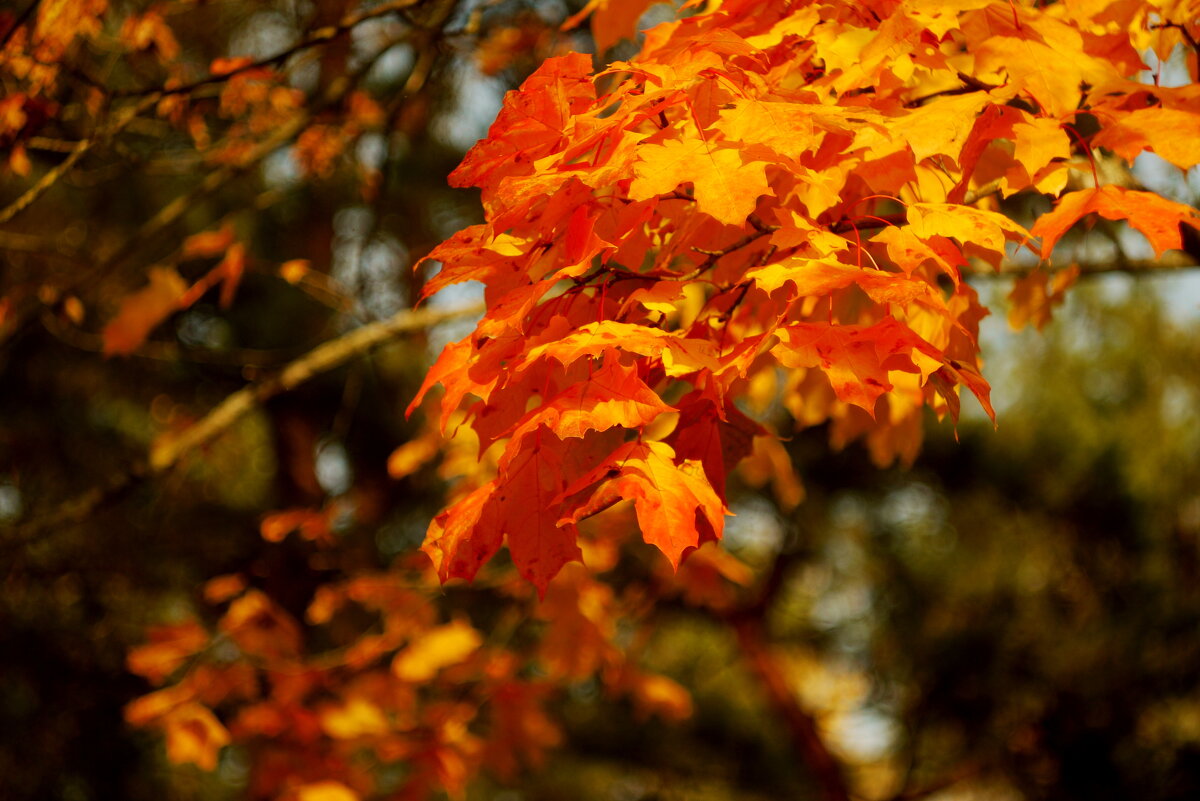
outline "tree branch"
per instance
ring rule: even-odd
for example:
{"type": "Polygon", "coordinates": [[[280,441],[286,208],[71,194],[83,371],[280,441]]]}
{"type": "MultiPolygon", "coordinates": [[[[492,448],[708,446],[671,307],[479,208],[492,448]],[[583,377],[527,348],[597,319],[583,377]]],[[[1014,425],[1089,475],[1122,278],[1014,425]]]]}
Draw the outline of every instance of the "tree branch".
{"type": "Polygon", "coordinates": [[[318,28],[295,44],[274,55],[249,62],[228,71],[206,77],[186,84],[148,88],[112,91],[111,96],[119,97],[142,96],[148,94],[169,95],[186,94],[203,87],[224,82],[238,74],[282,63],[299,52],[334,41],[362,23],[395,12],[399,12],[420,4],[423,0],[392,0],[356,14],[347,16],[336,24],[318,28]]]}
{"type": "Polygon", "coordinates": [[[484,309],[478,305],[450,310],[403,310],[385,320],[360,327],[322,344],[288,364],[273,376],[246,386],[229,396],[198,421],[178,434],[155,442],[151,447],[147,459],[139,462],[104,486],[91,488],[85,492],[60,504],[52,513],[15,527],[13,533],[0,544],[0,553],[25,545],[44,533],[60,526],[81,521],[104,505],[115,500],[142,481],[156,477],[168,471],[185,456],[211,442],[250,412],[272,398],[297,388],[316,376],[334,369],[404,334],[427,329],[439,323],[478,314],[484,309]]]}
{"type": "Polygon", "coordinates": [[[40,3],[40,0],[31,0],[24,10],[16,17],[8,28],[0,36],[0,49],[4,48],[18,29],[27,22],[40,3]]]}
{"type": "Polygon", "coordinates": [[[127,109],[110,125],[102,129],[94,135],[76,143],[66,158],[48,172],[22,195],[0,211],[0,225],[6,224],[31,205],[73,168],[77,162],[91,150],[94,146],[118,133],[133,121],[138,115],[158,101],[158,95],[152,95],[127,109]]]}
{"type": "MultiPolygon", "coordinates": [[[[1132,275],[1155,275],[1186,270],[1200,269],[1200,265],[1189,255],[1182,252],[1165,254],[1162,258],[1152,259],[1131,259],[1117,258],[1093,263],[1068,260],[1060,260],[1065,264],[1072,264],[1079,267],[1081,278],[1117,273],[1132,275]]],[[[1044,264],[1034,265],[1020,265],[1007,262],[1001,264],[1000,270],[984,270],[968,273],[967,278],[996,279],[1021,278],[1040,268],[1049,272],[1044,264]]]]}
{"type": "Polygon", "coordinates": [[[783,719],[805,762],[821,787],[821,797],[826,801],[849,801],[850,797],[842,765],[823,740],[814,717],[800,705],[783,672],[770,650],[762,631],[763,626],[761,618],[742,617],[734,620],[734,627],[743,654],[767,694],[773,708],[783,719]]]}
{"type": "MultiPolygon", "coordinates": [[[[320,112],[344,98],[374,62],[374,58],[353,74],[344,76],[333,82],[318,101],[298,114],[232,164],[226,165],[208,174],[197,184],[170,202],[149,219],[131,236],[107,253],[99,255],[91,267],[80,272],[59,294],[64,295],[76,291],[129,257],[143,243],[163,233],[184,217],[197,201],[217,191],[238,176],[248,171],[276,150],[294,139],[320,112]]],[[[23,203],[13,214],[17,213],[30,204],[73,166],[101,137],[94,137],[81,141],[74,152],[10,207],[23,203]]],[[[36,315],[37,302],[19,308],[0,329],[0,346],[18,335],[36,315]]],[[[154,93],[136,104],[128,115],[105,138],[110,137],[159,100],[162,95],[154,93]]],[[[390,45],[376,53],[376,59],[389,49],[390,45]]],[[[0,216],[0,223],[7,221],[0,216]]]]}
{"type": "Polygon", "coordinates": [[[844,766],[823,739],[814,716],[802,706],[791,688],[783,671],[772,653],[764,631],[764,620],[790,569],[801,557],[797,552],[785,552],[776,556],[756,598],[720,617],[734,629],[743,655],[749,667],[759,680],[776,714],[782,718],[801,756],[821,788],[821,798],[825,801],[849,801],[850,797],[844,766]]]}

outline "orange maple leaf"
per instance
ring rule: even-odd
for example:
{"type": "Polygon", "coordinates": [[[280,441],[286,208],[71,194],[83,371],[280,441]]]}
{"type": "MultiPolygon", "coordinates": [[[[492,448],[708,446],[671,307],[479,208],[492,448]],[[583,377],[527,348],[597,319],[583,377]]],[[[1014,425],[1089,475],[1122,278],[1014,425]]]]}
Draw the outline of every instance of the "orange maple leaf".
{"type": "Polygon", "coordinates": [[[698,462],[688,460],[678,464],[671,446],[661,442],[630,442],[618,448],[596,470],[580,479],[563,493],[564,497],[580,492],[599,480],[603,481],[582,505],[565,518],[564,522],[572,524],[601,510],[622,499],[632,499],[645,541],[658,547],[676,569],[687,554],[708,539],[721,539],[726,509],[698,462]],[[697,524],[700,519],[707,524],[705,529],[697,524]]]}
{"type": "Polygon", "coordinates": [[[873,416],[877,398],[894,388],[887,375],[889,369],[918,372],[910,357],[914,346],[909,336],[896,336],[897,330],[904,327],[891,318],[873,325],[837,325],[821,323],[798,323],[778,329],[780,342],[771,349],[782,364],[789,367],[820,367],[827,375],[837,396],[842,400],[860,407],[873,416]]]}
{"type": "Polygon", "coordinates": [[[1094,212],[1109,220],[1125,220],[1134,228],[1146,236],[1158,256],[1168,249],[1180,249],[1182,245],[1180,225],[1185,223],[1200,229],[1200,215],[1191,207],[1167,199],[1153,193],[1109,185],[1067,193],[1058,202],[1054,210],[1040,217],[1031,230],[1031,234],[1042,238],[1041,258],[1049,259],[1055,245],[1067,230],[1085,215],[1094,212]]]}
{"type": "Polygon", "coordinates": [[[765,162],[746,160],[742,149],[729,146],[719,146],[700,135],[681,139],[669,139],[661,144],[643,144],[638,150],[638,161],[634,167],[636,177],[630,185],[629,197],[634,200],[643,200],[675,191],[680,184],[689,182],[693,185],[697,207],[701,211],[726,224],[741,225],[754,210],[759,197],[772,193],[767,181],[765,162]]]}
{"type": "Polygon", "coordinates": [[[508,449],[499,464],[503,471],[526,438],[544,426],[561,439],[584,437],[590,431],[604,431],[617,426],[632,430],[647,425],[662,413],[673,411],[638,375],[637,367],[623,365],[615,351],[608,351],[602,366],[581,383],[573,384],[557,396],[531,411],[514,427],[508,449]]]}
{"type": "Polygon", "coordinates": [[[567,19],[561,26],[561,30],[570,30],[581,24],[591,14],[591,29],[598,53],[602,54],[619,41],[623,39],[632,38],[637,32],[637,23],[648,7],[654,4],[658,0],[589,0],[582,10],[567,19]]]}

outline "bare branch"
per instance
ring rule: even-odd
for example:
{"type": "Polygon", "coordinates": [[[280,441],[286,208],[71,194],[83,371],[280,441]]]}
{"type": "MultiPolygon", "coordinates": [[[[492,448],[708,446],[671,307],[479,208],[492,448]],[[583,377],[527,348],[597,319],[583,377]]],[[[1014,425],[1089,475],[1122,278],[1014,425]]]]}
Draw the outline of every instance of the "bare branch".
{"type": "Polygon", "coordinates": [[[473,316],[483,312],[483,306],[479,305],[449,310],[403,310],[385,320],[363,326],[324,343],[288,364],[272,377],[248,385],[229,396],[193,425],[173,437],[154,443],[146,460],[138,463],[103,486],[93,488],[60,504],[54,512],[17,527],[0,545],[0,552],[29,543],[42,534],[60,526],[84,520],[102,506],[117,499],[139,483],[167,472],[185,456],[211,442],[252,411],[273,397],[295,389],[313,378],[367,354],[404,334],[427,329],[441,322],[473,316]]]}
{"type": "Polygon", "coordinates": [[[34,185],[0,212],[0,225],[7,223],[31,205],[73,168],[77,162],[91,150],[94,146],[118,133],[128,125],[141,113],[158,101],[158,95],[151,95],[140,102],[128,108],[110,125],[102,129],[95,135],[76,143],[67,158],[50,170],[34,185]]]}
{"type": "MultiPolygon", "coordinates": [[[[1081,262],[1061,260],[1063,264],[1079,266],[1081,278],[1118,273],[1130,275],[1158,275],[1178,271],[1200,269],[1200,264],[1196,264],[1194,258],[1184,252],[1173,252],[1156,259],[1134,259],[1116,258],[1099,262],[1081,262]]],[[[1050,272],[1055,272],[1044,265],[1027,265],[1004,262],[998,270],[982,270],[969,273],[967,277],[985,279],[1006,279],[1023,277],[1038,269],[1050,272]]]]}
{"type": "Polygon", "coordinates": [[[224,82],[238,74],[279,64],[305,50],[334,41],[364,22],[407,9],[420,4],[423,0],[392,0],[359,13],[347,16],[336,24],[319,28],[311,32],[297,43],[276,54],[244,64],[234,69],[181,85],[116,91],[111,93],[113,97],[141,96],[148,94],[169,95],[186,94],[203,87],[224,82]]]}
{"type": "Polygon", "coordinates": [[[824,741],[813,715],[801,706],[763,635],[761,618],[741,617],[733,622],[742,652],[767,695],[772,708],[784,721],[800,753],[821,788],[821,798],[825,801],[849,801],[850,797],[843,766],[824,741]]]}

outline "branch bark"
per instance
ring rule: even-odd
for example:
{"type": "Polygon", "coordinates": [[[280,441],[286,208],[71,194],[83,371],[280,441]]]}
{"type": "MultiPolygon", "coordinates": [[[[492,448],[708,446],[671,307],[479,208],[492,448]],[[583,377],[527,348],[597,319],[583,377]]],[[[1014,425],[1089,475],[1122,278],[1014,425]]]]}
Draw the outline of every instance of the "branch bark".
{"type": "Polygon", "coordinates": [[[734,627],[742,653],[763,687],[774,710],[783,720],[804,760],[819,784],[823,801],[849,801],[850,795],[842,764],[830,750],[821,736],[815,718],[801,706],[790,687],[764,636],[761,618],[741,617],[734,621],[734,627]]]}
{"type": "Polygon", "coordinates": [[[143,96],[149,94],[165,95],[186,94],[203,87],[224,82],[238,74],[279,64],[305,50],[334,41],[362,23],[396,12],[401,12],[420,4],[424,0],[392,0],[356,14],[347,16],[334,25],[325,26],[312,31],[297,43],[273,55],[246,63],[232,70],[216,74],[185,84],[126,90],[118,90],[111,93],[115,97],[143,96]]]}
{"type": "Polygon", "coordinates": [[[801,757],[820,786],[822,801],[850,801],[850,794],[844,766],[822,737],[815,717],[803,707],[788,683],[786,675],[772,652],[764,628],[765,616],[782,587],[788,571],[801,558],[797,552],[784,552],[777,556],[756,597],[748,603],[724,615],[723,619],[733,628],[748,666],[759,681],[773,710],[786,726],[801,757]]]}

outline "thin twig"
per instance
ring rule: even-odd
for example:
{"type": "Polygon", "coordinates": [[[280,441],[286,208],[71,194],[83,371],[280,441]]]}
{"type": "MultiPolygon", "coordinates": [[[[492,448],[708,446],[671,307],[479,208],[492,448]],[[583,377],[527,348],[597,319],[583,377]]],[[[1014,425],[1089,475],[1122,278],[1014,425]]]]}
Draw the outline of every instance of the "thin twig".
{"type": "Polygon", "coordinates": [[[230,70],[181,85],[115,91],[110,94],[115,97],[141,96],[147,94],[173,95],[186,94],[203,87],[224,82],[239,74],[279,64],[302,51],[334,41],[364,22],[418,5],[424,0],[394,0],[356,14],[347,16],[336,24],[316,29],[297,43],[274,55],[248,62],[230,70]]]}
{"type": "MultiPolygon", "coordinates": [[[[1178,271],[1200,269],[1200,264],[1185,253],[1165,255],[1156,259],[1115,259],[1094,263],[1068,262],[1080,268],[1080,278],[1092,277],[1110,274],[1124,274],[1134,276],[1158,276],[1178,271]]],[[[995,279],[1007,279],[1024,277],[1038,269],[1047,270],[1046,265],[1021,265],[1003,262],[999,270],[985,270],[967,273],[969,278],[995,279]]]]}
{"type": "Polygon", "coordinates": [[[737,635],[742,654],[765,692],[773,709],[783,720],[797,749],[819,785],[823,801],[851,801],[845,767],[827,744],[812,713],[803,707],[790,685],[767,640],[763,620],[783,585],[786,574],[798,558],[796,553],[784,553],[777,556],[757,598],[724,616],[737,635]]]}
{"type": "Polygon", "coordinates": [[[0,49],[4,48],[18,29],[27,22],[32,13],[40,4],[40,0],[32,0],[29,4],[4,32],[0,37],[0,49]]]}
{"type": "Polygon", "coordinates": [[[884,215],[873,215],[849,219],[840,220],[830,225],[830,231],[839,234],[855,230],[869,230],[901,225],[907,220],[905,213],[897,213],[884,215]]]}
{"type": "Polygon", "coordinates": [[[1159,24],[1150,26],[1150,30],[1163,29],[1175,29],[1180,31],[1184,39],[1198,56],[1200,56],[1200,43],[1184,24],[1172,22],[1166,22],[1159,24]]]}
{"type": "Polygon", "coordinates": [[[685,280],[691,280],[702,274],[716,265],[717,261],[724,257],[744,248],[776,230],[778,230],[778,226],[764,226],[750,233],[728,246],[719,250],[713,250],[696,247],[690,249],[707,257],[685,280]]]}

